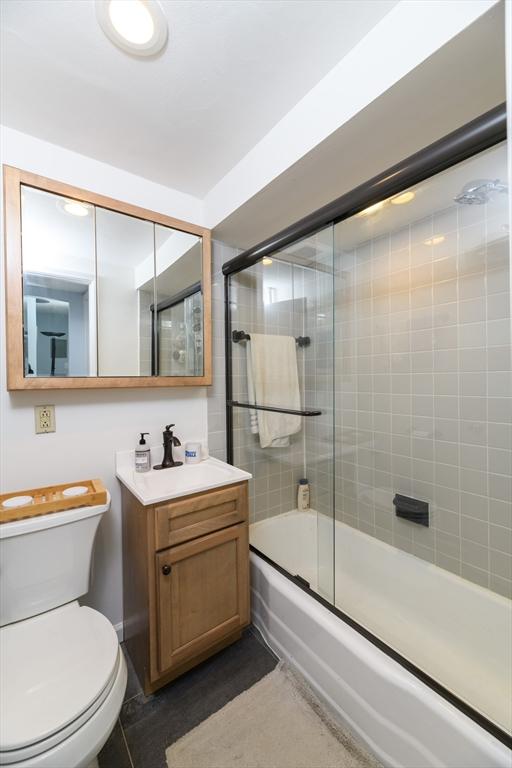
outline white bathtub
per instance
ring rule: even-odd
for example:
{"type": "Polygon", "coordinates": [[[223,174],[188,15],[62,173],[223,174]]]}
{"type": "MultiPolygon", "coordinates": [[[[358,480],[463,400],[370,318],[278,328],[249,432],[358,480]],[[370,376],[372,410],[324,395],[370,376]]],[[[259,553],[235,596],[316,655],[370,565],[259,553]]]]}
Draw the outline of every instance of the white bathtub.
{"type": "MultiPolygon", "coordinates": [[[[410,768],[511,768],[512,754],[503,744],[280,573],[253,553],[252,560],[253,620],[276,652],[296,665],[320,695],[387,766],[410,768]]],[[[336,522],[336,605],[444,686],[505,729],[510,726],[512,663],[512,616],[510,601],[342,524],[336,522]]],[[[251,543],[292,573],[302,575],[324,596],[332,599],[332,555],[332,523],[314,513],[293,512],[251,525],[251,543]],[[324,557],[323,568],[317,573],[317,553],[324,557]]]]}

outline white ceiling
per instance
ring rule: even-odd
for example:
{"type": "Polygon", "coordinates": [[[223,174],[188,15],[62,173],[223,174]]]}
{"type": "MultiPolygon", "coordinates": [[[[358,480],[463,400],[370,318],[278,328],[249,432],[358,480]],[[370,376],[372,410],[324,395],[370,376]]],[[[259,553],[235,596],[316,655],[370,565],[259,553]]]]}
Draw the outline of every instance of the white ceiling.
{"type": "Polygon", "coordinates": [[[396,4],[396,0],[185,0],[161,0],[169,23],[170,37],[166,50],[156,60],[137,60],[118,50],[107,40],[97,24],[93,0],[20,0],[2,2],[1,116],[3,124],[201,198],[396,4]]]}
{"type": "Polygon", "coordinates": [[[495,6],[341,127],[215,227],[214,237],[243,249],[252,247],[395,164],[504,101],[506,97],[505,72],[504,7],[500,4],[495,6]]]}

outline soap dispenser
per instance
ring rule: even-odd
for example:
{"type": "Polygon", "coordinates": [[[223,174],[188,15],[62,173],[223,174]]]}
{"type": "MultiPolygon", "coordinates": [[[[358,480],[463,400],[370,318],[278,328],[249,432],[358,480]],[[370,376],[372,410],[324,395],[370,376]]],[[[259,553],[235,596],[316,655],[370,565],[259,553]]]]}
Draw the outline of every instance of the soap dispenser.
{"type": "Polygon", "coordinates": [[[139,442],[135,450],[135,471],[140,473],[147,472],[151,469],[151,462],[150,447],[145,440],[145,435],[150,434],[147,432],[141,432],[139,442]]]}

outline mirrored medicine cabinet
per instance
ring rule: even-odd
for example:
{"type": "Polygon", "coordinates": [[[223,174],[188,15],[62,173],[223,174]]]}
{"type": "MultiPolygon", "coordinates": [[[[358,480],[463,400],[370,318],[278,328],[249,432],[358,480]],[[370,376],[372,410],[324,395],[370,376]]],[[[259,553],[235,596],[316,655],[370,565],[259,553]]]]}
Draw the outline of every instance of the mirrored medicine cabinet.
{"type": "Polygon", "coordinates": [[[211,317],[210,230],[10,167],[4,167],[6,264],[7,375],[9,390],[124,387],[199,386],[211,384],[211,317]]]}

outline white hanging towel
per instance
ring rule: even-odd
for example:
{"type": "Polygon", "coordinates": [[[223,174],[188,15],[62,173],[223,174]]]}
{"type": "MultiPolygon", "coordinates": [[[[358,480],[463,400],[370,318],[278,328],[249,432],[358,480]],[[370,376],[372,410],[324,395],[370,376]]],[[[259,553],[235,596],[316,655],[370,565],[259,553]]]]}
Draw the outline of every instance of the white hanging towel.
{"type": "MultiPolygon", "coordinates": [[[[256,397],[255,393],[252,369],[252,358],[251,351],[249,346],[246,353],[247,371],[248,403],[256,403],[256,397]]],[[[250,430],[252,434],[258,434],[258,419],[257,412],[254,408],[249,410],[250,422],[250,430]]]]}
{"type": "MultiPolygon", "coordinates": [[[[247,352],[247,376],[249,401],[257,404],[301,410],[295,339],[290,336],[256,334],[252,333],[247,352]]],[[[250,425],[252,433],[259,433],[261,447],[284,447],[288,445],[290,436],[300,431],[302,420],[300,416],[260,410],[250,410],[250,425]]]]}

